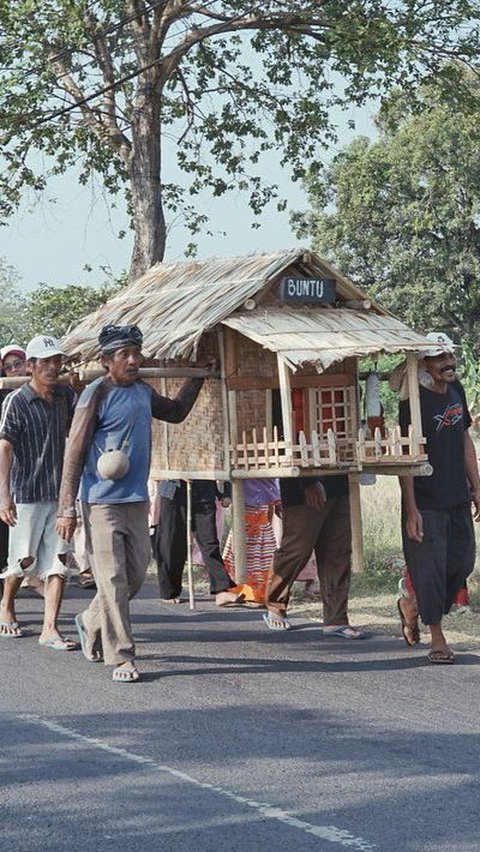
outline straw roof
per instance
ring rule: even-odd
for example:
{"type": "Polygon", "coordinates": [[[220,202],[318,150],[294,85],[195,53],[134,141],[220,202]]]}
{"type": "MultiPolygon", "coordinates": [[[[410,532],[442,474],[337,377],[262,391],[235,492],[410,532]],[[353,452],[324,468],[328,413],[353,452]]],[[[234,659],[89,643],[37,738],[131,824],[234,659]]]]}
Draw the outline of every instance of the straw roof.
{"type": "MultiPolygon", "coordinates": [[[[147,358],[159,359],[194,358],[201,335],[230,316],[248,300],[267,290],[283,276],[295,274],[307,277],[328,277],[336,279],[338,296],[342,299],[365,299],[364,294],[351,282],[314,253],[301,248],[232,258],[212,258],[207,260],[154,265],[147,273],[88,316],[63,339],[64,347],[72,358],[87,360],[97,357],[99,350],[97,339],[102,326],[106,324],[138,324],[144,335],[144,353],[147,358]]],[[[379,305],[373,304],[373,311],[385,314],[379,305]]]]}
{"type": "Polygon", "coordinates": [[[361,311],[344,308],[331,309],[289,304],[280,306],[260,306],[253,311],[241,311],[223,320],[223,324],[250,338],[263,347],[278,353],[290,368],[295,369],[305,363],[313,364],[320,373],[334,363],[353,356],[360,357],[382,352],[395,353],[406,351],[420,351],[432,344],[391,315],[383,315],[370,311],[361,311]]]}

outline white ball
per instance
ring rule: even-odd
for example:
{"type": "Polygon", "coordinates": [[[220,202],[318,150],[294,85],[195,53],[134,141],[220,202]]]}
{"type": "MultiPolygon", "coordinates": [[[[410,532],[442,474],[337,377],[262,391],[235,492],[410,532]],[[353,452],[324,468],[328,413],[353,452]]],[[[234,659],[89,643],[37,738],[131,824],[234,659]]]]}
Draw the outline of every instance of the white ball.
{"type": "Polygon", "coordinates": [[[103,453],[99,458],[97,464],[97,470],[102,479],[117,480],[123,478],[129,470],[130,463],[128,458],[125,453],[120,450],[111,450],[103,453]]]}

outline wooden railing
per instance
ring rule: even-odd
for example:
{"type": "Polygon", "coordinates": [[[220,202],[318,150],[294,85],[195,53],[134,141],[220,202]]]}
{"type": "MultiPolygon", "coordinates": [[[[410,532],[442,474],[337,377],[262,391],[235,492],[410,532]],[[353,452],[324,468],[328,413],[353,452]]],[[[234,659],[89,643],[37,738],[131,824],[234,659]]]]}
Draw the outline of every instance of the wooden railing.
{"type": "Polygon", "coordinates": [[[328,430],[326,436],[321,436],[315,431],[310,432],[309,440],[303,431],[299,433],[297,443],[293,444],[279,438],[276,426],[269,435],[267,429],[263,429],[260,436],[255,428],[250,432],[242,431],[242,440],[231,448],[231,466],[236,471],[260,471],[269,469],[296,468],[314,468],[358,470],[371,467],[408,466],[421,464],[428,459],[424,451],[425,438],[414,435],[411,427],[408,436],[402,438],[399,425],[386,430],[384,435],[377,429],[372,437],[364,429],[360,429],[356,441],[336,437],[332,430],[328,430]]]}

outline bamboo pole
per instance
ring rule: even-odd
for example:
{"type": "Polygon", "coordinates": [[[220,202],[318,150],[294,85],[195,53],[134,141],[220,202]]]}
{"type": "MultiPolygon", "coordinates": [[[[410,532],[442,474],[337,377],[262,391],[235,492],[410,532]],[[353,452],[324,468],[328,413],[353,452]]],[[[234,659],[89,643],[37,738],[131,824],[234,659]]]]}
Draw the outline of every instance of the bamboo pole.
{"type": "Polygon", "coordinates": [[[287,446],[286,455],[287,459],[292,457],[291,449],[293,445],[293,416],[289,372],[288,368],[278,352],[277,354],[277,364],[279,379],[284,439],[287,446]]]}
{"type": "Polygon", "coordinates": [[[413,352],[407,353],[407,371],[410,411],[410,415],[413,434],[414,453],[416,455],[421,453],[420,439],[423,433],[422,428],[419,387],[418,372],[418,359],[417,354],[413,352]]]}
{"type": "MultiPolygon", "coordinates": [[[[217,371],[211,371],[198,367],[149,367],[139,369],[139,377],[143,379],[156,378],[220,378],[220,373],[217,371]]],[[[83,383],[89,383],[100,377],[107,375],[106,371],[102,368],[82,369],[77,370],[73,367],[71,371],[64,373],[59,376],[58,382],[68,384],[73,374],[83,383]]],[[[0,377],[0,389],[14,389],[20,387],[30,380],[31,376],[16,376],[14,377],[0,377]]]]}
{"type": "Polygon", "coordinates": [[[189,603],[189,610],[195,610],[194,591],[194,586],[192,560],[192,506],[191,481],[189,478],[186,482],[187,510],[187,573],[188,581],[189,603]]]}
{"type": "Polygon", "coordinates": [[[364,563],[363,538],[359,474],[355,472],[348,475],[349,487],[350,517],[352,544],[352,569],[354,573],[359,573],[363,571],[364,563]]]}
{"type": "MultiPolygon", "coordinates": [[[[232,469],[231,474],[232,480],[267,478],[292,477],[296,477],[300,475],[300,468],[295,466],[288,467],[272,467],[261,469],[232,469]]],[[[312,470],[311,475],[318,475],[318,470],[312,470]]]]}
{"type": "Polygon", "coordinates": [[[232,478],[232,509],[233,531],[233,541],[235,556],[235,581],[239,584],[246,582],[247,571],[246,556],[245,512],[245,507],[243,483],[237,478],[232,478]]]}
{"type": "Polygon", "coordinates": [[[226,380],[227,380],[225,343],[222,326],[217,329],[217,334],[220,362],[221,388],[223,415],[223,448],[224,456],[223,463],[226,477],[229,477],[231,465],[230,452],[230,437],[231,433],[230,412],[226,380]]]}

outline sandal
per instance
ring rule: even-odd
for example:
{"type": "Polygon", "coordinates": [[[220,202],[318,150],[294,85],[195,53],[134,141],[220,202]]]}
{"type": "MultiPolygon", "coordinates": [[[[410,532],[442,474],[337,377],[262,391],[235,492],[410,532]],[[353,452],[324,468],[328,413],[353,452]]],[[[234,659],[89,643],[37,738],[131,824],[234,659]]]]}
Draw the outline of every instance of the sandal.
{"type": "Polygon", "coordinates": [[[431,650],[427,656],[430,663],[435,664],[453,664],[456,660],[456,656],[454,652],[449,649],[443,650],[431,650]]]}
{"type": "Polygon", "coordinates": [[[342,625],[328,625],[323,627],[323,635],[328,636],[332,636],[342,638],[349,640],[360,640],[366,638],[366,633],[362,630],[351,626],[347,624],[342,625]]]}
{"type": "Polygon", "coordinates": [[[269,611],[263,614],[263,619],[265,623],[270,630],[277,631],[281,631],[290,629],[292,625],[291,624],[286,616],[282,616],[273,614],[273,613],[269,611]]]}
{"type": "Polygon", "coordinates": [[[23,632],[22,629],[17,621],[2,621],[0,624],[0,636],[8,638],[19,638],[23,636],[23,632]]]}
{"type": "Polygon", "coordinates": [[[77,614],[74,619],[79,638],[81,650],[85,658],[90,662],[103,662],[103,654],[100,640],[96,638],[91,647],[89,647],[87,631],[84,624],[81,614],[77,614]]]}
{"type": "Polygon", "coordinates": [[[141,679],[140,675],[133,663],[129,664],[121,665],[114,669],[112,676],[112,681],[119,683],[132,683],[139,682],[141,679]]]}

